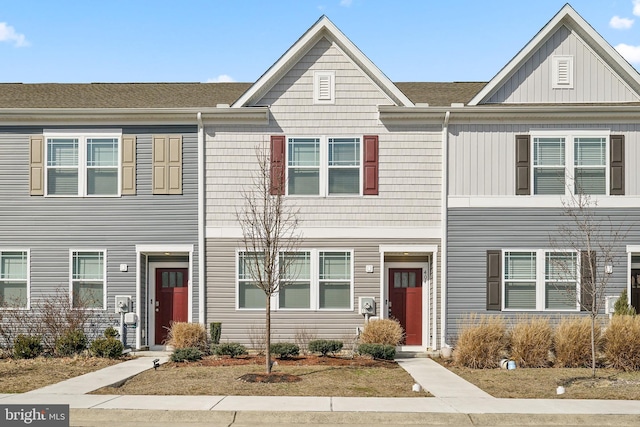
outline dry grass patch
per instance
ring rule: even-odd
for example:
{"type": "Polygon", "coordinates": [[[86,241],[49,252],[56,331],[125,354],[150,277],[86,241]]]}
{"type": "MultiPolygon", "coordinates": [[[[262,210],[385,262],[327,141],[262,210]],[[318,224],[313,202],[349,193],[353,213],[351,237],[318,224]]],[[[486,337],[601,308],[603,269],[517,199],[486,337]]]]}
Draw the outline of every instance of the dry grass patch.
{"type": "Polygon", "coordinates": [[[49,358],[40,357],[33,359],[0,359],[0,393],[22,393],[49,385],[110,366],[119,363],[121,360],[77,356],[73,357],[49,358]]]}
{"type": "Polygon", "coordinates": [[[508,337],[506,331],[506,324],[504,318],[497,316],[479,316],[473,313],[465,320],[465,324],[461,330],[455,348],[454,356],[457,364],[467,366],[471,368],[491,368],[498,367],[499,361],[506,352],[508,341],[508,337]]]}
{"type": "Polygon", "coordinates": [[[538,368],[549,366],[549,354],[552,348],[553,340],[553,332],[550,324],[548,318],[521,318],[513,327],[510,334],[511,350],[511,359],[515,360],[518,366],[538,368]]]}
{"type": "Polygon", "coordinates": [[[166,395],[245,395],[268,396],[342,396],[365,397],[424,397],[430,395],[425,392],[416,393],[412,391],[413,380],[408,373],[394,362],[368,360],[365,364],[356,359],[351,364],[335,363],[310,365],[308,361],[321,359],[337,361],[339,358],[306,358],[302,357],[286,362],[280,361],[273,368],[274,373],[291,375],[301,378],[300,382],[272,383],[248,383],[238,379],[244,375],[263,373],[263,358],[248,357],[233,361],[231,366],[220,366],[220,359],[206,358],[200,362],[188,363],[169,363],[162,366],[156,371],[147,371],[131,379],[120,387],[108,387],[92,392],[97,394],[166,395]]]}

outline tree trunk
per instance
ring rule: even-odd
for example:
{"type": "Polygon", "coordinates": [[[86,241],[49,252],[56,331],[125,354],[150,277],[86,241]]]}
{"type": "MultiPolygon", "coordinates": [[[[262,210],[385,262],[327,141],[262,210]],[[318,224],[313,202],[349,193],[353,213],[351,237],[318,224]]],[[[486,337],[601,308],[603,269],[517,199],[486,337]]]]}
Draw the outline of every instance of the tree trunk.
{"type": "Polygon", "coordinates": [[[592,315],[591,320],[591,342],[592,364],[592,375],[595,379],[596,373],[596,362],[595,329],[595,325],[596,317],[592,315]]]}
{"type": "Polygon", "coordinates": [[[270,318],[271,314],[270,309],[270,294],[267,294],[266,299],[266,304],[265,337],[265,351],[266,371],[267,375],[271,373],[271,365],[270,344],[271,340],[270,333],[270,318]]]}

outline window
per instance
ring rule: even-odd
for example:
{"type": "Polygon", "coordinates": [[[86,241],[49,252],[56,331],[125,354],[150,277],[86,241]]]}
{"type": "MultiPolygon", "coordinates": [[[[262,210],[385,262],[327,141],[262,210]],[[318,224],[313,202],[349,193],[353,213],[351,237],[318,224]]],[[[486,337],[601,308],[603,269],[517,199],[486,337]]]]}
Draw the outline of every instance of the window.
{"type": "Polygon", "coordinates": [[[533,195],[563,195],[571,192],[575,194],[606,195],[609,187],[608,147],[609,143],[609,135],[602,132],[578,131],[562,134],[558,132],[545,131],[532,134],[533,170],[533,195]]]}
{"type": "MultiPolygon", "coordinates": [[[[272,309],[283,310],[353,310],[353,255],[351,251],[329,251],[313,249],[280,254],[278,261],[280,268],[281,280],[287,284],[279,290],[277,297],[272,300],[273,304],[272,309]]],[[[266,300],[264,292],[255,285],[256,274],[251,272],[256,266],[254,255],[244,252],[238,252],[238,292],[237,305],[239,309],[264,309],[266,300]]]]}
{"type": "Polygon", "coordinates": [[[29,308],[28,277],[29,265],[28,258],[29,260],[28,251],[0,251],[0,307],[19,308],[29,308]]]}
{"type": "Polygon", "coordinates": [[[288,180],[287,193],[291,195],[361,195],[361,141],[359,137],[341,138],[328,137],[330,138],[288,138],[287,147],[287,176],[288,180]]]}
{"type": "Polygon", "coordinates": [[[71,282],[72,302],[73,308],[105,309],[106,279],[106,270],[105,265],[106,251],[73,251],[71,255],[71,282]]]}
{"type": "Polygon", "coordinates": [[[53,196],[119,196],[119,155],[120,135],[110,134],[83,134],[49,133],[45,135],[46,151],[46,195],[53,196]]]}
{"type": "Polygon", "coordinates": [[[565,252],[538,250],[533,251],[507,250],[504,253],[503,302],[505,310],[551,310],[574,311],[578,310],[577,296],[578,284],[578,257],[576,252],[569,251],[565,252]]]}

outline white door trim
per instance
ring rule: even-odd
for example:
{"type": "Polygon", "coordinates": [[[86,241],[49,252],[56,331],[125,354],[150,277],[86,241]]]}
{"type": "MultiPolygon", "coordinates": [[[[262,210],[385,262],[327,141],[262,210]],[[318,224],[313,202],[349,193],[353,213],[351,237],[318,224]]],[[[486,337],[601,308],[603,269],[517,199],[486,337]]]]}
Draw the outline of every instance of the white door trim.
{"type": "MultiPolygon", "coordinates": [[[[149,314],[149,320],[146,331],[150,348],[156,346],[155,339],[155,318],[156,284],[155,280],[156,274],[156,269],[161,268],[187,268],[189,271],[188,287],[189,285],[189,295],[191,295],[192,281],[192,270],[189,262],[148,262],[149,270],[148,283],[149,281],[149,293],[148,298],[149,300],[147,305],[149,314]]],[[[192,299],[189,297],[188,307],[189,305],[189,315],[191,314],[192,306],[192,299]]],[[[163,344],[157,344],[157,346],[161,346],[163,344]]]]}

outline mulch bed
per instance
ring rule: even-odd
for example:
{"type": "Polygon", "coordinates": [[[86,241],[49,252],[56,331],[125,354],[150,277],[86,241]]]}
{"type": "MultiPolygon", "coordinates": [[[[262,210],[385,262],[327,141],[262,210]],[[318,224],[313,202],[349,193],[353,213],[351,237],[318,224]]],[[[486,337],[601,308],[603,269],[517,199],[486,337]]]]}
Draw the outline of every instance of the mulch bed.
{"type": "MultiPolygon", "coordinates": [[[[340,366],[363,367],[382,367],[393,368],[397,366],[394,361],[379,360],[366,357],[352,357],[328,356],[324,357],[313,355],[303,355],[286,359],[280,359],[272,358],[274,365],[293,366],[340,366]]],[[[265,365],[265,356],[247,355],[234,358],[224,356],[220,357],[216,356],[208,356],[197,362],[171,363],[176,367],[185,366],[227,366],[250,365],[265,365]]]]}

